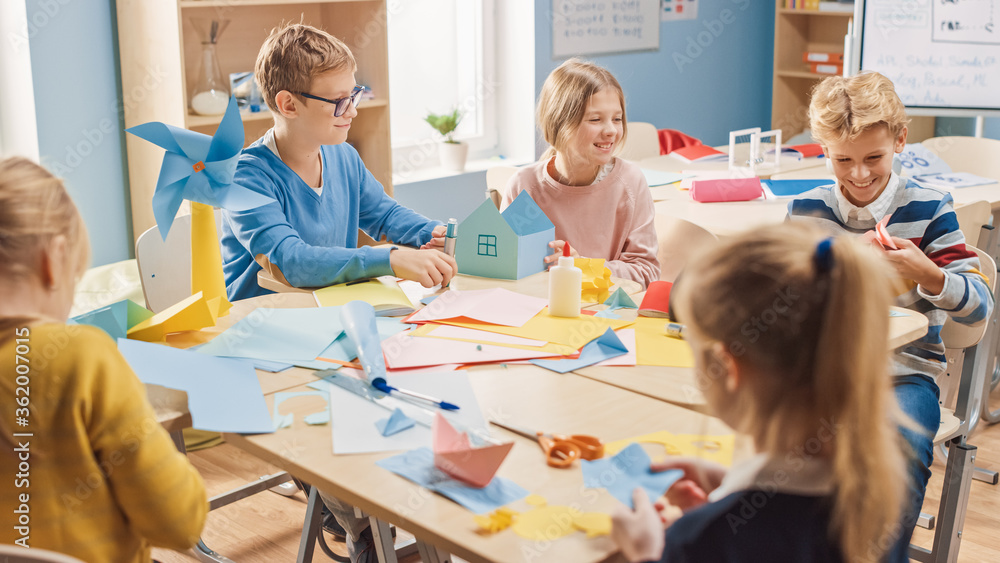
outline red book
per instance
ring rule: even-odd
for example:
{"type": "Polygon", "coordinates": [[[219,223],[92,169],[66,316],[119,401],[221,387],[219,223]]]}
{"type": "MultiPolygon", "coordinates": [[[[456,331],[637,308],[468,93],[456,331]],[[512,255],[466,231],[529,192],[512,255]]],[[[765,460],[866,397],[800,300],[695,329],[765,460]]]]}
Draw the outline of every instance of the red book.
{"type": "Polygon", "coordinates": [[[783,152],[790,152],[797,153],[801,157],[805,158],[818,157],[823,155],[823,149],[818,143],[811,143],[810,144],[806,144],[787,146],[783,148],[783,152]]]}
{"type": "Polygon", "coordinates": [[[699,145],[695,146],[690,146],[677,149],[668,154],[686,162],[693,162],[715,160],[727,158],[727,154],[712,147],[705,145],[699,145]]]}
{"type": "Polygon", "coordinates": [[[820,74],[839,75],[843,73],[843,64],[841,63],[833,64],[835,63],[811,63],[810,68],[813,73],[820,74]]]}
{"type": "Polygon", "coordinates": [[[812,63],[824,63],[843,64],[843,53],[825,52],[813,52],[807,51],[803,53],[803,62],[812,63]]]}

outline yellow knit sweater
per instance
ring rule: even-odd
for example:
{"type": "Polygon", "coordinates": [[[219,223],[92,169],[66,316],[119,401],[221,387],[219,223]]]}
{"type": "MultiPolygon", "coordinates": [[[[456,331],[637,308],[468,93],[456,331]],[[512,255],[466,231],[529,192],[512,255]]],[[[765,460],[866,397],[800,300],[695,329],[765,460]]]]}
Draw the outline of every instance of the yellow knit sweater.
{"type": "Polygon", "coordinates": [[[0,543],[28,545],[66,553],[89,562],[149,562],[151,545],[182,550],[196,543],[209,510],[202,478],[182,454],[176,450],[167,432],[158,424],[142,385],[105,333],[90,326],[51,324],[26,325],[9,319],[0,319],[0,523],[0,543]]]}

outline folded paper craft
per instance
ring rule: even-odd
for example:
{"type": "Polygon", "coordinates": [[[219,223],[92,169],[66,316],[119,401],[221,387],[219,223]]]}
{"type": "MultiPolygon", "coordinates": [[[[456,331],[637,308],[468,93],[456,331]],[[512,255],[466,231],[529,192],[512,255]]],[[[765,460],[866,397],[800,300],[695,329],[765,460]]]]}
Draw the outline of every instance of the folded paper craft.
{"type": "Polygon", "coordinates": [[[899,249],[886,229],[891,216],[885,216],[882,220],[877,223],[874,229],[863,234],[862,239],[870,243],[875,244],[886,250],[895,250],[899,249]]]}
{"type": "Polygon", "coordinates": [[[628,294],[620,286],[609,298],[604,301],[604,304],[607,305],[609,310],[613,310],[625,308],[632,309],[637,309],[638,307],[628,294]]]}
{"type": "Polygon", "coordinates": [[[501,214],[492,201],[488,198],[459,225],[455,257],[458,264],[459,273],[489,278],[515,280],[543,271],[545,267],[544,258],[551,252],[547,244],[554,239],[554,226],[526,191],[522,191],[501,214]]]}
{"type": "Polygon", "coordinates": [[[532,363],[540,367],[561,373],[566,373],[573,370],[596,364],[615,357],[626,355],[629,351],[612,329],[608,328],[604,334],[588,343],[582,348],[579,358],[575,359],[551,360],[531,360],[532,363]]]}
{"type": "Polygon", "coordinates": [[[718,179],[694,180],[691,184],[690,193],[693,200],[703,203],[716,202],[747,201],[759,198],[764,194],[759,178],[740,178],[718,179]]]}
{"type": "Polygon", "coordinates": [[[184,331],[197,330],[214,325],[216,321],[216,312],[218,308],[217,300],[207,301],[201,292],[197,293],[135,325],[126,332],[129,339],[151,342],[164,340],[167,334],[184,331]]]}
{"type": "Polygon", "coordinates": [[[589,303],[601,303],[609,298],[611,285],[611,270],[605,266],[605,259],[575,258],[574,265],[582,271],[582,288],[581,301],[589,303]]]}
{"type": "Polygon", "coordinates": [[[646,317],[665,318],[669,318],[670,293],[672,289],[672,283],[666,281],[658,280],[650,283],[639,308],[638,314],[646,317]]]}
{"type": "Polygon", "coordinates": [[[383,436],[389,436],[401,432],[414,426],[415,422],[410,418],[401,410],[397,408],[391,414],[388,418],[377,420],[376,426],[383,436]]]}
{"type": "Polygon", "coordinates": [[[114,339],[125,338],[128,330],[143,321],[153,316],[152,312],[130,300],[126,299],[77,316],[72,318],[74,322],[98,327],[105,331],[114,339]]]}
{"type": "Polygon", "coordinates": [[[436,413],[432,427],[432,446],[434,454],[434,466],[453,478],[479,488],[489,485],[495,474],[513,446],[513,442],[501,444],[493,444],[478,448],[472,447],[467,434],[458,432],[440,413],[436,413]]]}

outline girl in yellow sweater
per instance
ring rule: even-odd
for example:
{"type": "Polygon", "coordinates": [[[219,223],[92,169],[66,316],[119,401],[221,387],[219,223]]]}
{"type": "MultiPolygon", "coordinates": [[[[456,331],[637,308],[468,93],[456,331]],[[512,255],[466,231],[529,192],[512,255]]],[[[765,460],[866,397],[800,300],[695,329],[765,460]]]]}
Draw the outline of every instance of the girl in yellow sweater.
{"type": "Polygon", "coordinates": [[[168,434],[157,422],[142,385],[105,333],[93,327],[66,324],[76,283],[89,261],[89,244],[83,221],[60,180],[35,163],[17,157],[0,160],[0,379],[0,512],[4,525],[0,527],[0,542],[63,552],[89,562],[150,562],[151,545],[183,550],[196,544],[209,509],[200,475],[175,448],[168,434]]]}

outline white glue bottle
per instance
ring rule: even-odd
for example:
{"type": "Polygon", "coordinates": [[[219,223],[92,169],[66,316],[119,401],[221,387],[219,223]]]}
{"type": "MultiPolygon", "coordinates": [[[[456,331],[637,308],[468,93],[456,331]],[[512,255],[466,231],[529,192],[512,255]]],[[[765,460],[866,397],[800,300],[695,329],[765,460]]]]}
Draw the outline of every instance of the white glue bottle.
{"type": "Polygon", "coordinates": [[[550,316],[563,317],[580,317],[582,286],[582,270],[574,266],[574,260],[570,255],[570,244],[564,243],[563,254],[558,260],[558,264],[549,269],[549,304],[548,311],[550,316]]]}

